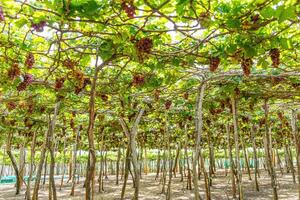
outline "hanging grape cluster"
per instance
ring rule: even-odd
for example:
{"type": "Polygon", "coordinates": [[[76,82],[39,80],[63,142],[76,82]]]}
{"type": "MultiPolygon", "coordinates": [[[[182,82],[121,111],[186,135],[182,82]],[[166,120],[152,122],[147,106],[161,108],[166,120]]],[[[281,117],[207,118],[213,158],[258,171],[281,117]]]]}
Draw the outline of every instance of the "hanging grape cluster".
{"type": "Polygon", "coordinates": [[[11,111],[15,109],[16,109],[17,106],[15,102],[11,101],[10,101],[6,103],[6,106],[9,111],[11,111]]]}
{"type": "Polygon", "coordinates": [[[25,127],[28,127],[26,128],[31,129],[33,125],[33,121],[28,117],[25,117],[24,119],[24,123],[25,127]]]}
{"type": "Polygon", "coordinates": [[[212,72],[214,72],[218,67],[220,63],[220,58],[218,57],[211,57],[210,60],[209,70],[212,72]]]}
{"type": "Polygon", "coordinates": [[[258,14],[253,15],[251,17],[251,21],[254,23],[258,22],[260,19],[260,15],[258,14]]]}
{"type": "Polygon", "coordinates": [[[0,21],[4,21],[5,19],[3,9],[0,5],[0,21]]]}
{"type": "Polygon", "coordinates": [[[152,50],[153,44],[152,39],[148,38],[143,38],[139,40],[136,43],[136,47],[139,53],[144,53],[148,54],[151,53],[151,48],[152,50]]]}
{"type": "Polygon", "coordinates": [[[284,116],[282,112],[277,112],[277,114],[278,118],[282,121],[284,121],[284,116]]]}
{"type": "Polygon", "coordinates": [[[243,70],[243,72],[245,76],[249,76],[251,72],[251,68],[253,64],[253,62],[251,58],[247,58],[243,57],[241,60],[241,66],[243,70]]]}
{"type": "Polygon", "coordinates": [[[34,23],[30,26],[36,31],[39,32],[43,32],[44,30],[44,26],[46,25],[46,21],[41,21],[38,23],[34,23]]]}
{"type": "Polygon", "coordinates": [[[78,63],[77,62],[73,60],[68,58],[69,59],[65,59],[63,62],[63,66],[64,66],[69,69],[74,70],[74,68],[78,63]]]}
{"type": "Polygon", "coordinates": [[[130,1],[123,0],[122,5],[121,3],[122,8],[126,13],[129,18],[133,18],[135,14],[135,7],[133,3],[133,0],[128,0],[130,1]]]}
{"type": "Polygon", "coordinates": [[[40,113],[44,113],[46,110],[46,108],[43,104],[41,107],[40,105],[39,111],[40,113]]]}
{"type": "Polygon", "coordinates": [[[17,90],[20,91],[24,91],[33,81],[33,76],[30,74],[25,74],[24,77],[23,83],[22,81],[17,87],[17,90]]]}
{"type": "Polygon", "coordinates": [[[271,77],[271,82],[272,80],[273,85],[276,85],[285,80],[285,78],[281,76],[274,76],[276,77],[271,77]]]}
{"type": "Polygon", "coordinates": [[[280,62],[280,50],[278,48],[275,48],[271,49],[269,53],[271,58],[273,67],[276,68],[279,66],[280,62]]]}
{"type": "Polygon", "coordinates": [[[100,97],[104,102],[108,101],[108,95],[104,94],[101,94],[100,97]]]}
{"type": "Polygon", "coordinates": [[[157,88],[154,92],[154,97],[157,102],[159,100],[161,91],[158,89],[157,88]]]}
{"type": "Polygon", "coordinates": [[[34,56],[31,52],[27,54],[25,62],[25,66],[29,69],[31,69],[33,66],[35,62],[35,60],[34,56]]]}
{"type": "Polygon", "coordinates": [[[184,99],[188,100],[189,96],[189,93],[187,92],[185,92],[183,96],[184,98],[184,99]]]}
{"type": "Polygon", "coordinates": [[[27,105],[27,112],[28,114],[32,114],[34,111],[35,106],[33,102],[29,102],[27,105]]]}
{"type": "Polygon", "coordinates": [[[171,100],[167,100],[165,103],[165,109],[168,110],[169,110],[172,104],[172,101],[171,100]]]}
{"type": "Polygon", "coordinates": [[[132,85],[135,86],[140,86],[144,85],[145,81],[144,77],[145,79],[144,75],[140,74],[135,74],[133,77],[132,85]]]}
{"type": "Polygon", "coordinates": [[[56,91],[60,90],[63,86],[65,79],[66,78],[62,77],[60,78],[56,78],[55,83],[55,89],[56,91]]]}
{"type": "Polygon", "coordinates": [[[8,70],[8,77],[12,80],[13,80],[20,75],[21,72],[19,67],[18,63],[13,63],[9,69],[8,70]]]}

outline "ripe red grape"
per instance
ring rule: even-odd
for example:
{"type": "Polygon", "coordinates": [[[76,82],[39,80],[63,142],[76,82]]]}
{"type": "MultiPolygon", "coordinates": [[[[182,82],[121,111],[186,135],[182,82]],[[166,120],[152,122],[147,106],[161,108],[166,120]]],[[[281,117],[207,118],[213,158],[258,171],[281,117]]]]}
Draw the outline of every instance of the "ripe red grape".
{"type": "Polygon", "coordinates": [[[7,102],[6,106],[9,111],[14,110],[17,106],[15,102],[11,101],[7,102]]]}
{"type": "Polygon", "coordinates": [[[20,69],[18,65],[18,63],[13,63],[9,69],[8,70],[8,77],[12,80],[13,80],[18,76],[20,75],[20,69]]]}
{"type": "Polygon", "coordinates": [[[169,110],[172,104],[172,101],[170,100],[168,100],[165,102],[165,106],[166,110],[169,110]]]}
{"type": "Polygon", "coordinates": [[[136,44],[136,46],[139,52],[142,53],[149,53],[147,54],[151,53],[151,48],[152,50],[153,44],[152,39],[148,38],[143,38],[139,40],[138,40],[136,44]]]}
{"type": "Polygon", "coordinates": [[[144,84],[145,82],[144,75],[140,74],[135,74],[133,78],[132,84],[135,86],[140,86],[144,84]]]}
{"type": "Polygon", "coordinates": [[[241,66],[243,70],[243,72],[245,76],[249,76],[251,72],[251,67],[253,64],[253,62],[251,58],[245,58],[243,57],[241,61],[241,66]]]}
{"type": "Polygon", "coordinates": [[[17,85],[17,90],[20,91],[24,91],[33,81],[33,76],[30,74],[26,74],[25,73],[23,82],[19,83],[18,87],[17,85]]]}
{"type": "Polygon", "coordinates": [[[279,66],[280,62],[280,50],[278,48],[275,48],[271,49],[269,53],[271,58],[273,67],[276,68],[279,66]]]}
{"type": "Polygon", "coordinates": [[[65,59],[63,62],[63,65],[69,69],[73,70],[75,66],[76,64],[77,66],[77,62],[73,60],[69,59],[65,59]]]}
{"type": "Polygon", "coordinates": [[[211,57],[210,60],[209,70],[212,72],[214,72],[218,67],[220,63],[220,58],[216,57],[211,57]]]}
{"type": "Polygon", "coordinates": [[[33,66],[35,62],[35,60],[34,56],[31,52],[29,53],[28,53],[26,57],[25,66],[29,69],[31,69],[33,66]]]}
{"type": "Polygon", "coordinates": [[[65,79],[64,77],[60,78],[56,78],[55,85],[55,90],[57,91],[62,88],[64,83],[65,79]]]}
{"type": "Polygon", "coordinates": [[[41,21],[38,23],[34,23],[30,26],[36,31],[39,32],[43,32],[44,30],[44,26],[46,25],[46,21],[41,21]]]}
{"type": "Polygon", "coordinates": [[[123,0],[122,5],[121,3],[122,9],[128,14],[126,15],[130,18],[133,18],[135,14],[135,7],[133,3],[133,0],[128,0],[130,1],[123,0]]]}

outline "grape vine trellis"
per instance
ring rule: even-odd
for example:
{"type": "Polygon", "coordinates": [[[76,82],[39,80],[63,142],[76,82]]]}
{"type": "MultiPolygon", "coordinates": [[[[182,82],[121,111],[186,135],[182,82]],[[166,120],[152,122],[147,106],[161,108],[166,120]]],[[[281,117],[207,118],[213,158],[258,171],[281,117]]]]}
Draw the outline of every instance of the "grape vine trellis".
{"type": "MultiPolygon", "coordinates": [[[[274,199],[278,199],[278,188],[272,148],[274,144],[277,149],[286,148],[293,143],[297,156],[298,179],[300,183],[300,138],[299,134],[300,82],[299,50],[300,20],[300,3],[296,0],[199,1],[189,0],[45,0],[1,0],[0,5],[0,37],[1,85],[0,89],[1,129],[0,144],[5,147],[17,177],[16,192],[20,192],[24,170],[17,163],[12,149],[24,149],[31,145],[30,178],[36,173],[36,179],[33,191],[30,184],[31,178],[26,182],[26,199],[37,199],[43,164],[48,151],[50,155],[50,197],[57,199],[56,185],[53,176],[56,163],[56,152],[65,154],[66,148],[75,143],[73,152],[83,150],[88,153],[85,181],[85,199],[94,199],[95,190],[96,164],[103,161],[102,151],[126,149],[124,184],[121,196],[124,198],[129,169],[132,162],[135,187],[133,199],[138,199],[140,176],[140,154],[145,149],[163,149],[164,171],[162,178],[166,199],[171,199],[172,173],[177,174],[178,157],[172,162],[173,151],[188,148],[193,151],[192,167],[189,171],[188,189],[193,187],[196,200],[200,199],[198,176],[204,172],[206,199],[211,199],[210,189],[213,173],[213,147],[230,150],[231,169],[233,198],[245,199],[239,153],[232,155],[231,150],[239,152],[242,148],[245,156],[247,147],[265,149],[267,170],[270,176],[274,199]],[[209,171],[204,166],[203,149],[209,149],[209,171]],[[38,162],[34,161],[36,152],[42,152],[38,162]],[[33,172],[34,163],[38,164],[37,171],[33,172]]],[[[75,164],[72,180],[72,196],[75,189],[76,158],[74,152],[75,164]]],[[[99,179],[99,191],[103,191],[102,178],[100,174],[99,179]]],[[[258,191],[257,174],[258,170],[255,163],[255,182],[258,191]]],[[[292,160],[290,168],[294,172],[292,160]]]]}

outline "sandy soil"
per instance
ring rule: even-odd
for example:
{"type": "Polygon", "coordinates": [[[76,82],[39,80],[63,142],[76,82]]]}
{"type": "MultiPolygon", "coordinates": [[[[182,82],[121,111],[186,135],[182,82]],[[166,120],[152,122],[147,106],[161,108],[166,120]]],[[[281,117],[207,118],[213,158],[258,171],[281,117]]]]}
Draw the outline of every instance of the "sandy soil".
{"type": "MultiPolygon", "coordinates": [[[[270,179],[263,173],[259,179],[260,191],[256,193],[255,188],[254,181],[249,181],[248,176],[244,175],[243,178],[245,193],[245,199],[252,200],[272,200],[272,191],[270,185],[270,179]]],[[[161,184],[157,181],[154,180],[154,174],[150,174],[142,177],[141,183],[140,200],[156,200],[165,199],[165,195],[160,194],[161,188],[161,184]]],[[[211,187],[212,199],[223,200],[231,199],[231,188],[230,177],[224,177],[224,175],[217,175],[217,178],[213,178],[213,186],[211,187]]],[[[293,184],[292,178],[291,174],[286,174],[284,175],[278,174],[279,195],[279,199],[290,200],[297,199],[298,192],[297,191],[297,185],[293,184]]],[[[96,193],[95,198],[97,200],[115,200],[120,199],[120,195],[122,186],[122,180],[120,185],[115,185],[115,176],[109,176],[108,180],[104,180],[104,188],[105,190],[103,194],[96,193]]],[[[180,182],[180,178],[178,177],[173,179],[172,184],[172,200],[193,200],[193,192],[185,189],[186,185],[186,182],[180,182]]],[[[58,199],[71,200],[79,200],[84,199],[84,190],[82,182],[76,186],[75,193],[75,197],[70,198],[69,194],[71,188],[71,184],[65,184],[61,191],[57,188],[58,199]]],[[[24,199],[25,188],[23,188],[22,193],[16,196],[15,193],[15,189],[13,184],[2,184],[0,187],[0,200],[19,200],[24,199]]],[[[47,195],[48,195],[47,185],[41,187],[39,195],[40,199],[48,199],[47,195]]],[[[133,193],[132,182],[133,181],[129,180],[126,192],[126,199],[130,199],[133,193]]],[[[201,193],[204,198],[204,181],[200,180],[201,193]]]]}

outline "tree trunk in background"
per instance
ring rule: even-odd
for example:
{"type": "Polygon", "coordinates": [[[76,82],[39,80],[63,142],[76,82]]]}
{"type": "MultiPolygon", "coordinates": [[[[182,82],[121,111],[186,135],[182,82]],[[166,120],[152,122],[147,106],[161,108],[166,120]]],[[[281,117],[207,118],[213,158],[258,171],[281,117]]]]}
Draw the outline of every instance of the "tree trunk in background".
{"type": "MultiPolygon", "coordinates": [[[[34,189],[33,193],[32,200],[38,200],[38,195],[39,187],[41,176],[43,166],[45,159],[47,148],[49,148],[51,144],[50,141],[50,140],[54,139],[52,138],[55,127],[56,119],[57,116],[60,103],[61,102],[57,101],[55,107],[53,116],[52,121],[50,118],[49,123],[49,129],[46,131],[44,143],[41,154],[40,161],[38,166],[34,189]]],[[[46,170],[47,160],[46,158],[45,167],[45,172],[46,174],[46,170]]],[[[55,189],[55,184],[54,186],[52,182],[51,186],[55,189]]],[[[53,192],[55,196],[54,199],[56,196],[56,191],[54,191],[53,192]]],[[[50,182],[52,178],[53,180],[54,183],[54,177],[50,178],[50,182]]],[[[51,154],[51,160],[52,158],[53,154],[52,156],[51,154]]]]}
{"type": "Polygon", "coordinates": [[[289,169],[292,173],[293,180],[294,184],[296,184],[295,171],[295,167],[294,169],[292,154],[289,146],[290,144],[287,146],[286,147],[287,158],[289,169]]]}
{"type": "Polygon", "coordinates": [[[13,137],[12,133],[9,133],[7,141],[6,152],[9,157],[14,169],[16,177],[16,195],[20,194],[21,186],[21,182],[22,184],[23,179],[20,175],[20,171],[17,164],[16,160],[11,150],[11,141],[13,137]]]}
{"type": "Polygon", "coordinates": [[[160,167],[161,157],[160,153],[160,149],[159,148],[157,155],[157,162],[156,175],[155,180],[159,177],[160,167]]]}
{"type": "Polygon", "coordinates": [[[232,191],[233,199],[236,199],[236,187],[235,176],[234,163],[232,153],[231,140],[230,133],[230,129],[229,124],[226,124],[227,141],[228,145],[229,157],[230,163],[231,179],[232,187],[232,191]]]}
{"type": "Polygon", "coordinates": [[[101,193],[104,191],[103,188],[104,190],[103,185],[103,162],[104,158],[103,160],[104,154],[103,156],[104,152],[102,148],[99,150],[101,151],[100,156],[100,167],[99,171],[98,184],[99,184],[98,187],[98,192],[101,193]]]}
{"type": "Polygon", "coordinates": [[[248,176],[249,176],[249,180],[252,180],[251,176],[251,172],[250,169],[248,156],[245,145],[242,139],[241,142],[243,150],[244,157],[246,165],[248,176]]]}
{"type": "Polygon", "coordinates": [[[54,113],[52,119],[50,119],[49,135],[49,137],[47,137],[48,141],[48,147],[50,155],[51,160],[50,165],[50,175],[49,179],[50,179],[51,188],[53,196],[53,200],[57,200],[56,188],[55,184],[54,175],[55,161],[55,157],[54,150],[55,152],[54,143],[54,134],[56,123],[56,119],[57,117],[60,104],[60,101],[57,101],[55,106],[54,113]]]}
{"type": "Polygon", "coordinates": [[[277,166],[280,170],[280,171],[283,176],[283,169],[281,165],[281,160],[278,149],[279,147],[278,143],[276,141],[276,149],[275,153],[276,153],[277,166]]]}
{"type": "Polygon", "coordinates": [[[70,150],[70,157],[68,165],[68,174],[69,176],[67,182],[68,183],[71,181],[72,177],[73,167],[73,163],[72,165],[73,161],[72,163],[73,152],[71,148],[70,150]]]}
{"type": "Polygon", "coordinates": [[[297,122],[296,111],[294,110],[292,110],[291,117],[292,118],[291,120],[292,132],[294,137],[294,141],[296,149],[296,153],[297,167],[298,189],[299,200],[300,198],[300,137],[298,129],[297,122]]]}
{"type": "Polygon", "coordinates": [[[185,144],[185,148],[184,148],[186,160],[187,166],[187,185],[186,189],[188,190],[192,190],[192,178],[191,178],[192,176],[190,167],[188,154],[187,147],[185,144]]]}
{"type": "Polygon", "coordinates": [[[119,145],[117,157],[116,170],[116,185],[120,184],[119,183],[119,174],[120,166],[121,152],[121,148],[119,145]]]}
{"type": "Polygon", "coordinates": [[[121,200],[123,200],[125,195],[126,187],[127,182],[129,173],[130,161],[130,146],[128,143],[128,145],[125,158],[125,167],[124,171],[125,169],[124,176],[124,181],[121,194],[121,200]]]}
{"type": "Polygon", "coordinates": [[[73,151],[73,164],[74,168],[73,166],[72,179],[72,186],[70,195],[73,196],[74,196],[75,191],[76,177],[77,160],[77,154],[79,139],[80,135],[80,131],[81,127],[79,126],[76,133],[76,137],[73,151]]]}
{"type": "Polygon", "coordinates": [[[244,198],[243,193],[242,176],[241,168],[240,163],[240,157],[239,152],[240,154],[239,143],[239,139],[238,126],[238,122],[237,115],[238,117],[237,110],[237,103],[235,97],[232,97],[231,100],[233,117],[234,133],[235,149],[236,159],[237,177],[237,184],[239,196],[239,200],[243,200],[244,198]]]}
{"type": "Polygon", "coordinates": [[[256,140],[255,135],[256,137],[256,132],[254,131],[256,131],[253,126],[251,126],[250,131],[251,131],[252,145],[253,149],[254,165],[254,171],[255,185],[256,191],[259,191],[258,176],[258,160],[257,155],[256,144],[256,140]]]}
{"type": "Polygon", "coordinates": [[[169,163],[169,172],[167,192],[166,196],[166,200],[170,200],[171,198],[171,188],[172,172],[172,158],[171,147],[170,145],[172,141],[171,140],[170,134],[168,126],[168,114],[166,110],[165,115],[165,131],[167,138],[168,157],[169,163]]]}
{"type": "Polygon", "coordinates": [[[178,166],[178,161],[181,149],[181,144],[179,143],[176,150],[176,154],[174,164],[173,171],[172,169],[175,178],[176,178],[176,174],[178,166]]]}
{"type": "Polygon", "coordinates": [[[144,151],[144,172],[146,176],[148,173],[148,164],[147,153],[147,149],[145,146],[144,151]]]}
{"type": "Polygon", "coordinates": [[[200,200],[202,199],[199,192],[198,178],[197,165],[199,156],[200,148],[201,150],[200,143],[202,135],[203,119],[203,112],[202,108],[203,106],[203,102],[205,87],[205,82],[202,82],[198,90],[198,93],[196,101],[196,105],[195,124],[196,138],[194,150],[193,169],[193,175],[194,193],[195,197],[193,198],[196,200],[200,200]]]}
{"type": "Polygon", "coordinates": [[[212,177],[214,173],[213,164],[213,147],[211,141],[211,134],[213,133],[208,132],[207,136],[207,140],[209,151],[209,166],[208,181],[210,188],[212,185],[212,177]]]}
{"type": "MultiPolygon", "coordinates": [[[[166,177],[167,173],[166,169],[167,171],[166,164],[167,161],[165,160],[167,159],[166,156],[166,151],[165,147],[166,148],[164,144],[163,155],[163,164],[162,169],[163,167],[162,171],[163,169],[162,174],[162,189],[161,193],[164,194],[166,193],[165,189],[166,181],[166,177]]],[[[165,138],[163,138],[163,141],[165,141],[165,138]]]]}
{"type": "Polygon", "coordinates": [[[95,68],[94,75],[92,81],[90,93],[89,108],[89,123],[87,132],[89,148],[88,161],[86,170],[85,193],[85,200],[93,200],[94,198],[94,182],[95,172],[96,158],[95,149],[94,138],[94,134],[95,112],[95,106],[96,88],[98,77],[99,71],[111,60],[104,61],[102,64],[98,65],[98,63],[99,57],[97,53],[95,64],[95,68]]]}
{"type": "Polygon", "coordinates": [[[140,109],[137,114],[135,118],[134,124],[130,130],[123,119],[120,119],[120,122],[123,129],[125,133],[129,139],[130,152],[132,160],[133,168],[134,172],[134,176],[135,190],[133,200],[138,200],[139,191],[140,183],[140,176],[138,159],[136,141],[136,137],[138,130],[138,126],[140,122],[142,116],[144,112],[144,109],[140,109]]]}
{"type": "Polygon", "coordinates": [[[19,158],[19,175],[22,179],[21,183],[21,187],[23,186],[23,182],[24,172],[25,168],[24,170],[25,164],[26,155],[25,148],[25,144],[21,144],[19,151],[20,151],[19,158]]]}
{"type": "Polygon", "coordinates": [[[33,171],[34,164],[35,152],[36,139],[37,133],[38,130],[37,130],[33,132],[35,133],[34,134],[32,139],[31,148],[30,163],[29,176],[27,182],[26,195],[26,199],[29,200],[31,199],[31,182],[33,171]]]}
{"type": "Polygon", "coordinates": [[[270,150],[270,135],[268,120],[268,114],[269,112],[268,107],[267,100],[264,101],[265,119],[265,135],[267,151],[267,162],[268,168],[270,172],[271,180],[271,184],[273,191],[273,199],[276,200],[278,199],[277,186],[276,178],[276,174],[273,166],[271,153],[270,150]]]}
{"type": "Polygon", "coordinates": [[[66,142],[65,129],[63,132],[64,138],[63,149],[64,147],[63,152],[63,168],[61,182],[60,186],[60,190],[61,190],[63,185],[65,172],[66,155],[66,142]]]}

